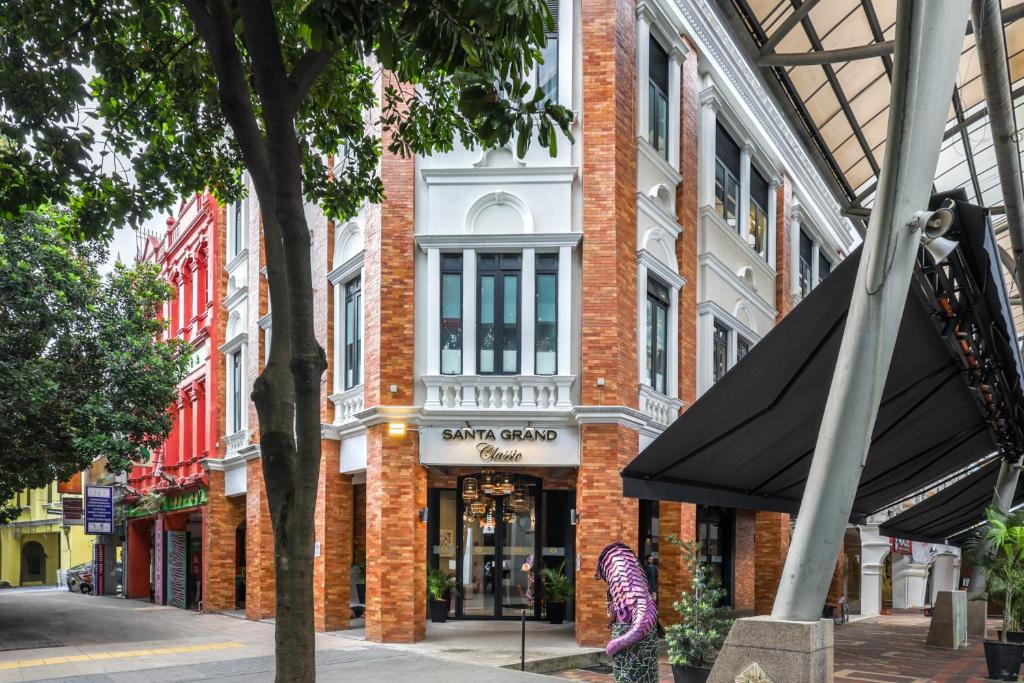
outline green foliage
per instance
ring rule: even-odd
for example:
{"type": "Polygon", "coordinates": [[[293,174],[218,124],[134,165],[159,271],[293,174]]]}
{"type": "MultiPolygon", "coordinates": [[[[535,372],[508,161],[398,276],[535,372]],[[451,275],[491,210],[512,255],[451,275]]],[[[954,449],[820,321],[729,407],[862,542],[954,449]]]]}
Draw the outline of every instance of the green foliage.
{"type": "Polygon", "coordinates": [[[360,561],[353,565],[353,573],[356,583],[359,584],[365,583],[365,573],[366,565],[365,559],[360,561]]]}
{"type": "Polygon", "coordinates": [[[495,146],[515,141],[523,154],[534,134],[554,154],[559,128],[569,134],[572,112],[545,100],[526,78],[540,58],[546,29],[553,21],[543,0],[294,0],[253,2],[121,0],[86,1],[10,0],[0,6],[0,140],[0,217],[11,217],[47,201],[72,209],[70,225],[78,234],[101,236],[124,224],[139,226],[156,207],[168,210],[177,198],[210,187],[220,200],[240,195],[240,170],[264,164],[260,151],[245,145],[245,122],[250,121],[265,143],[279,143],[275,131],[296,132],[304,192],[333,218],[351,218],[364,200],[379,201],[384,196],[377,165],[383,144],[401,154],[447,151],[456,144],[495,146]],[[365,113],[383,98],[381,125],[389,132],[385,141],[365,113]],[[210,49],[209,34],[233,39],[210,49]],[[323,159],[333,156],[340,172],[333,176],[323,159]],[[382,69],[397,75],[382,85],[382,69]]]}
{"type": "Polygon", "coordinates": [[[675,537],[667,537],[668,542],[681,547],[691,581],[690,589],[672,604],[682,620],[665,628],[669,662],[674,665],[707,668],[711,668],[734,620],[722,616],[723,611],[719,606],[726,595],[717,576],[712,575],[707,567],[700,562],[700,545],[693,541],[682,541],[675,537]]]}
{"type": "Polygon", "coordinates": [[[982,569],[985,576],[986,598],[990,596],[1003,603],[1003,623],[1001,641],[1006,642],[1008,632],[1021,630],[1023,611],[1020,604],[1024,599],[1024,513],[1019,512],[1007,514],[993,506],[986,511],[986,523],[977,529],[964,543],[963,550],[966,559],[971,565],[982,569]]]}
{"type": "Polygon", "coordinates": [[[571,598],[574,592],[571,582],[565,572],[565,563],[564,561],[556,568],[546,567],[540,571],[543,589],[543,595],[547,603],[567,603],[571,598]]]}
{"type": "Polygon", "coordinates": [[[94,244],[75,244],[61,236],[59,214],[43,211],[0,222],[0,387],[0,501],[10,500],[17,491],[68,478],[101,456],[107,456],[110,470],[117,473],[148,457],[150,451],[162,443],[172,424],[167,410],[173,403],[186,361],[179,342],[161,342],[163,324],[156,316],[172,292],[152,264],[129,268],[119,266],[104,279],[96,268],[106,254],[94,244]]]}
{"type": "Polygon", "coordinates": [[[427,589],[431,598],[435,600],[445,600],[452,594],[457,592],[457,583],[454,576],[438,568],[429,568],[427,576],[427,589]]]}

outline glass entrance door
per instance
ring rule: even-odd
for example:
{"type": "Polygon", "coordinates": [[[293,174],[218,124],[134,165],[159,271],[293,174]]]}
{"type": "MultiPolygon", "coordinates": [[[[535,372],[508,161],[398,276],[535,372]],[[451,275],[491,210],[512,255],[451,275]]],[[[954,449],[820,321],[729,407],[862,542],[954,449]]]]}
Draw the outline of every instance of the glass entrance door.
{"type": "MultiPolygon", "coordinates": [[[[533,618],[537,616],[539,605],[530,603],[531,588],[538,579],[540,550],[540,538],[536,526],[539,513],[540,481],[520,476],[520,481],[527,484],[528,513],[512,511],[508,496],[493,496],[493,513],[482,517],[465,516],[465,502],[458,495],[457,535],[458,539],[456,577],[461,589],[457,603],[456,616],[460,618],[518,618],[523,607],[527,608],[527,616],[533,618]]],[[[463,487],[460,478],[459,491],[463,487]]]]}

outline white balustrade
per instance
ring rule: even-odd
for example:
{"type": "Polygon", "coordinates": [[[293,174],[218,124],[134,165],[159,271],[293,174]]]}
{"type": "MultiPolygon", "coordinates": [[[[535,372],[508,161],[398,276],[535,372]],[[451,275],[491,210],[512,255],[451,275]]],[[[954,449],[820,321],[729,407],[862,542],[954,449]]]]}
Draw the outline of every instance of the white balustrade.
{"type": "Polygon", "coordinates": [[[667,426],[674,422],[677,417],[682,406],[682,401],[678,399],[669,397],[656,391],[647,385],[640,385],[640,413],[659,424],[667,426]]]}
{"type": "Polygon", "coordinates": [[[544,376],[504,375],[488,376],[466,375],[430,375],[422,377],[427,391],[424,409],[530,410],[566,410],[572,407],[570,390],[576,377],[562,375],[544,376]]]}
{"type": "Polygon", "coordinates": [[[248,433],[247,429],[243,429],[229,435],[224,438],[225,448],[225,458],[231,457],[237,454],[239,450],[248,444],[248,433]]]}
{"type": "Polygon", "coordinates": [[[358,412],[362,411],[364,407],[364,393],[362,384],[340,393],[331,395],[330,398],[335,405],[336,410],[334,424],[341,424],[352,420],[358,412]]]}

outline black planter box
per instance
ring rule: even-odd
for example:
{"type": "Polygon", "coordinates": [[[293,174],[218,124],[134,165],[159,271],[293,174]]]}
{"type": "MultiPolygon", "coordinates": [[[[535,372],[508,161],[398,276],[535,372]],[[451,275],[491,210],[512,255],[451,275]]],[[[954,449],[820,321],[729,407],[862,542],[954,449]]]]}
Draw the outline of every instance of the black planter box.
{"type": "Polygon", "coordinates": [[[674,683],[707,683],[712,669],[699,668],[687,666],[672,665],[672,670],[674,683]]]}
{"type": "Polygon", "coordinates": [[[449,600],[437,600],[431,599],[429,603],[430,609],[430,617],[432,622],[437,623],[443,623],[447,621],[449,606],[449,600]]]}
{"type": "Polygon", "coordinates": [[[994,680],[1009,681],[1017,681],[1020,668],[1024,654],[1024,643],[1005,643],[985,640],[984,649],[989,678],[994,680]]]}
{"type": "Polygon", "coordinates": [[[566,603],[547,603],[547,615],[549,623],[554,624],[562,624],[564,621],[566,613],[566,603]]]}

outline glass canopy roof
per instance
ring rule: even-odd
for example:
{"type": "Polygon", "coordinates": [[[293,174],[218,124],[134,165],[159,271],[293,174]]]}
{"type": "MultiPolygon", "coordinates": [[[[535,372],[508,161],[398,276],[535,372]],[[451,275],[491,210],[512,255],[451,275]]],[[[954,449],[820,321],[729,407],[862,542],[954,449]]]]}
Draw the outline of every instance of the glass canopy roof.
{"type": "MultiPolygon", "coordinates": [[[[835,187],[853,213],[872,207],[877,176],[885,154],[892,67],[891,43],[895,30],[897,0],[716,0],[724,17],[734,28],[768,81],[774,79],[797,128],[803,128],[810,143],[824,159],[824,168],[832,173],[835,187]],[[872,56],[851,61],[850,49],[872,56]],[[826,57],[828,63],[806,63],[826,57]]],[[[964,37],[955,90],[951,95],[946,131],[934,182],[936,192],[964,188],[970,202],[993,208],[993,221],[1000,232],[1002,198],[974,39],[969,26],[964,37]]],[[[1002,0],[1004,27],[1020,154],[1020,124],[1024,122],[1024,20],[1024,0],[1002,0]]],[[[1011,297],[1019,296],[1015,286],[1007,282],[1011,297]]]]}

